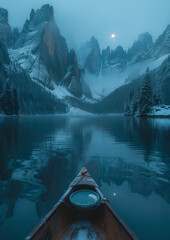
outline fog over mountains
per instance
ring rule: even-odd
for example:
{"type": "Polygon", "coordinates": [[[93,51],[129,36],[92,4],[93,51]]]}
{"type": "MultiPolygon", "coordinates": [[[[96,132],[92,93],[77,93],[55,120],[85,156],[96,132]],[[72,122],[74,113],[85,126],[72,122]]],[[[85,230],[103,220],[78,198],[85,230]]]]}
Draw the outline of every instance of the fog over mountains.
{"type": "Polygon", "coordinates": [[[158,92],[161,97],[161,104],[170,104],[168,96],[170,92],[170,75],[169,71],[170,67],[168,55],[170,54],[170,25],[168,25],[164,32],[154,41],[148,32],[140,34],[138,38],[134,43],[126,52],[121,45],[114,49],[109,48],[101,49],[97,39],[93,36],[78,49],[68,49],[67,41],[61,34],[54,17],[54,11],[53,7],[47,4],[42,6],[40,9],[31,11],[30,15],[26,21],[21,32],[16,28],[12,29],[8,22],[8,11],[0,7],[0,110],[1,114],[13,115],[14,114],[34,114],[57,113],[64,113],[68,112],[73,108],[80,108],[87,111],[95,113],[120,113],[124,112],[124,106],[129,98],[129,93],[132,89],[135,96],[136,89],[142,86],[143,80],[143,75],[148,66],[151,70],[153,93],[158,92]]]}

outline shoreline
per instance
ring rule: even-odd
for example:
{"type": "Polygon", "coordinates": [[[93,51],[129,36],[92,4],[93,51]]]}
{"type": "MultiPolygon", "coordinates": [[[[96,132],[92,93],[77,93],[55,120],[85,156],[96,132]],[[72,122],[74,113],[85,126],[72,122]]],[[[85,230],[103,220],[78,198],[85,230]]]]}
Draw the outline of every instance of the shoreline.
{"type": "Polygon", "coordinates": [[[128,117],[139,118],[143,119],[142,118],[146,119],[147,118],[158,118],[156,119],[163,118],[170,119],[170,115],[150,115],[142,116],[136,115],[138,116],[132,115],[125,115],[122,113],[103,114],[96,114],[90,113],[84,114],[86,113],[81,114],[75,113],[76,114],[70,113],[66,113],[62,114],[63,113],[59,114],[42,114],[26,115],[17,115],[19,116],[13,115],[0,115],[0,118],[19,118],[36,117],[44,117],[51,116],[55,117],[59,116],[74,117],[108,117],[117,116],[115,117],[121,116],[128,117]]]}

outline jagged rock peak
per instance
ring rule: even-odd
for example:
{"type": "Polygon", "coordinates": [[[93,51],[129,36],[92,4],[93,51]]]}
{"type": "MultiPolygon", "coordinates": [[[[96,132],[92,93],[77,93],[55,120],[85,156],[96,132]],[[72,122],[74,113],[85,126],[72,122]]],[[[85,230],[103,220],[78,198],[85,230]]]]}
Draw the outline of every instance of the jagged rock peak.
{"type": "Polygon", "coordinates": [[[23,27],[23,29],[21,33],[14,46],[15,49],[20,48],[26,46],[33,46],[35,50],[33,51],[35,52],[37,46],[39,49],[39,46],[42,41],[43,36],[51,33],[51,35],[56,35],[60,36],[60,32],[55,22],[54,17],[54,12],[53,7],[48,4],[44,5],[39,9],[35,11],[32,9],[31,11],[29,20],[27,19],[23,27]]]}
{"type": "Polygon", "coordinates": [[[140,34],[138,38],[138,41],[140,41],[147,44],[153,44],[153,40],[151,34],[150,34],[147,32],[140,34]]]}
{"type": "Polygon", "coordinates": [[[152,52],[153,56],[154,56],[158,57],[165,54],[170,53],[170,24],[169,24],[163,33],[164,34],[161,34],[155,42],[153,48],[153,54],[152,52]]]}
{"type": "Polygon", "coordinates": [[[93,35],[89,41],[88,41],[79,49],[78,54],[78,58],[80,66],[84,68],[89,71],[89,72],[93,74],[97,74],[98,75],[100,71],[101,59],[100,49],[99,44],[97,40],[93,35]]]}
{"type": "Polygon", "coordinates": [[[97,44],[98,46],[98,40],[93,36],[92,36],[89,42],[92,46],[93,44],[93,46],[97,44]]]}
{"type": "Polygon", "coordinates": [[[150,54],[151,50],[153,46],[153,42],[152,37],[147,31],[146,33],[140,34],[137,41],[135,41],[131,48],[128,51],[128,57],[129,61],[135,61],[133,62],[140,61],[146,59],[147,59],[150,54]]]}
{"type": "Polygon", "coordinates": [[[2,8],[0,8],[0,23],[3,24],[8,24],[8,11],[6,9],[2,8]]]}
{"type": "Polygon", "coordinates": [[[49,21],[54,18],[54,11],[53,6],[51,6],[48,4],[44,5],[39,9],[37,10],[36,11],[32,9],[31,13],[30,14],[30,19],[38,20],[39,22],[48,21],[49,21]]]}
{"type": "Polygon", "coordinates": [[[14,28],[12,32],[12,45],[14,46],[19,37],[20,33],[19,34],[19,29],[18,28],[14,28]]]}
{"type": "Polygon", "coordinates": [[[70,69],[70,67],[72,68],[72,72],[74,76],[76,76],[79,81],[80,79],[80,75],[78,67],[77,58],[77,57],[74,50],[72,49],[71,49],[68,55],[68,65],[70,69]]]}
{"type": "Polygon", "coordinates": [[[93,49],[97,49],[100,53],[100,47],[97,39],[93,36],[92,36],[90,40],[86,42],[84,46],[88,47],[92,52],[93,49]]]}
{"type": "Polygon", "coordinates": [[[9,47],[11,44],[11,29],[8,23],[8,11],[6,9],[2,8],[0,8],[0,39],[5,45],[9,47]]]}
{"type": "MultiPolygon", "coordinates": [[[[22,49],[19,53],[23,52],[22,56],[26,56],[22,58],[31,61],[31,69],[29,69],[34,78],[44,84],[48,83],[52,81],[58,83],[62,80],[66,73],[68,61],[68,48],[65,39],[61,35],[54,18],[53,8],[49,5],[45,5],[36,11],[32,10],[29,19],[25,23],[22,31],[19,35],[19,37],[14,45],[14,49],[22,49]],[[47,75],[46,78],[40,75],[41,71],[37,70],[37,66],[41,66],[44,70],[47,75]],[[34,60],[36,55],[36,61],[34,60]]],[[[24,67],[28,65],[27,63],[24,67]]]]}
{"type": "Polygon", "coordinates": [[[110,47],[108,46],[107,48],[102,50],[102,56],[104,54],[105,56],[105,54],[109,55],[110,53],[110,47]]]}
{"type": "Polygon", "coordinates": [[[150,49],[150,46],[151,48],[153,44],[153,40],[151,35],[147,32],[146,33],[140,34],[137,41],[135,41],[131,49],[131,50],[135,52],[135,51],[139,52],[137,51],[142,51],[150,49]]]}
{"type": "Polygon", "coordinates": [[[54,11],[53,7],[48,4],[46,5],[44,5],[39,9],[35,11],[36,10],[32,9],[30,14],[30,18],[28,21],[27,19],[24,25],[23,30],[24,31],[28,31],[33,30],[38,27],[41,23],[45,22],[49,22],[49,21],[54,19],[54,11]]]}
{"type": "Polygon", "coordinates": [[[81,47],[78,52],[78,55],[80,59],[79,58],[80,66],[81,64],[83,68],[85,63],[85,62],[88,56],[93,50],[95,48],[99,50],[100,52],[100,48],[97,40],[93,35],[90,40],[85,42],[81,47]]]}
{"type": "Polygon", "coordinates": [[[111,58],[117,56],[122,57],[126,57],[126,52],[123,48],[122,46],[118,46],[115,50],[111,50],[110,57],[111,58]]]}
{"type": "Polygon", "coordinates": [[[127,54],[125,50],[124,50],[122,46],[118,46],[116,49],[112,50],[110,50],[110,47],[108,47],[102,51],[102,67],[101,71],[103,75],[106,75],[112,72],[115,72],[124,70],[127,66],[127,54]]]}

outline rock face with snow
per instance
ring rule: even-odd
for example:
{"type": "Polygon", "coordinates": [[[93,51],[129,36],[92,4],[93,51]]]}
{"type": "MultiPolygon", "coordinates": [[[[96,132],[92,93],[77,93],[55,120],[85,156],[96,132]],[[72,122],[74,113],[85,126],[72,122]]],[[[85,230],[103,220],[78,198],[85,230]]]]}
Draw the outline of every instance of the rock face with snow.
{"type": "MultiPolygon", "coordinates": [[[[78,67],[76,54],[72,50],[69,52],[66,42],[64,38],[60,33],[55,21],[53,7],[47,4],[42,7],[36,11],[32,10],[28,21],[27,19],[20,35],[17,30],[13,31],[13,38],[14,46],[10,53],[12,60],[18,64],[27,71],[32,79],[39,82],[48,88],[54,90],[56,85],[63,85],[70,90],[69,86],[74,76],[74,86],[77,82],[77,89],[80,89],[78,85],[81,85],[80,78],[80,73],[78,67]]],[[[83,91],[79,91],[81,92],[77,95],[81,96],[83,91]]]]}
{"type": "Polygon", "coordinates": [[[111,50],[110,52],[110,48],[108,48],[102,52],[102,73],[107,73],[108,71],[108,67],[111,71],[115,72],[119,72],[122,71],[126,68],[127,64],[127,55],[125,50],[120,46],[118,46],[115,50],[111,50]]]}
{"type": "Polygon", "coordinates": [[[153,42],[152,37],[148,32],[140,35],[139,36],[137,42],[136,40],[130,49],[129,49],[127,54],[128,56],[128,61],[131,62],[139,62],[143,60],[145,60],[150,57],[152,46],[153,48],[153,42]]]}
{"type": "Polygon", "coordinates": [[[93,37],[81,47],[78,52],[79,62],[80,66],[83,67],[91,73],[94,74],[99,75],[100,71],[101,63],[101,59],[100,48],[97,40],[93,37]]]}
{"type": "Polygon", "coordinates": [[[8,11],[6,9],[0,8],[0,40],[4,43],[9,47],[11,44],[11,39],[12,35],[11,33],[11,29],[8,23],[8,11]]]}
{"type": "MultiPolygon", "coordinates": [[[[1,80],[10,79],[11,73],[10,70],[13,72],[18,89],[21,84],[21,88],[30,81],[32,83],[27,86],[38,86],[33,94],[30,92],[35,105],[35,95],[38,96],[37,92],[43,89],[42,96],[49,93],[56,96],[69,105],[68,97],[76,96],[84,101],[88,100],[84,96],[91,98],[90,101],[95,99],[97,95],[101,98],[105,97],[108,93],[105,89],[109,88],[109,93],[125,83],[125,76],[130,82],[140,75],[140,70],[147,67],[151,63],[160,59],[161,56],[165,57],[170,51],[170,24],[161,36],[153,43],[151,35],[148,33],[141,34],[138,39],[127,52],[119,45],[114,51],[108,47],[100,53],[100,48],[97,40],[93,37],[80,48],[77,58],[75,50],[69,50],[65,39],[60,33],[54,18],[54,8],[47,4],[36,11],[32,10],[29,18],[25,23],[21,32],[16,27],[12,32],[8,22],[8,12],[4,9],[0,8],[0,62],[1,80]],[[106,76],[98,78],[101,73],[106,76]],[[97,90],[96,84],[98,84],[100,91],[97,90]],[[25,82],[19,81],[25,77],[25,82]],[[131,74],[134,78],[127,78],[131,74]],[[96,82],[91,81],[93,78],[96,82]],[[98,83],[100,79],[101,84],[98,83]],[[92,90],[93,95],[90,94],[92,90]],[[95,78],[92,74],[96,75],[95,78]]],[[[165,87],[160,88],[166,93],[169,88],[169,75],[166,75],[166,81],[163,81],[165,87]]],[[[24,100],[30,109],[28,98],[26,99],[27,94],[24,91],[24,100]]],[[[51,98],[50,103],[54,103],[53,98],[51,98]]],[[[169,90],[165,98],[168,99],[169,90]]],[[[19,96],[21,103],[22,101],[22,96],[19,96]]],[[[14,82],[13,78],[10,80],[14,82]]],[[[48,95],[46,99],[50,98],[48,95]]]]}
{"type": "Polygon", "coordinates": [[[67,72],[63,79],[62,84],[63,85],[68,88],[68,89],[71,93],[77,97],[81,97],[83,93],[82,89],[82,85],[80,81],[80,70],[78,68],[77,57],[73,49],[69,51],[68,58],[68,65],[67,72]]]}
{"type": "MultiPolygon", "coordinates": [[[[67,68],[68,56],[68,50],[67,45],[65,39],[61,35],[57,26],[54,19],[53,11],[53,7],[45,4],[42,8],[36,11],[32,10],[30,15],[30,19],[25,22],[23,29],[19,37],[15,43],[14,49],[23,49],[24,55],[26,54],[25,59],[27,56],[27,62],[30,62],[29,70],[33,69],[32,73],[32,77],[47,85],[52,81],[59,83],[62,79],[66,73],[67,68]],[[39,76],[39,72],[44,70],[44,81],[43,76],[39,76]],[[30,61],[28,60],[30,57],[30,61]],[[37,71],[37,73],[34,72],[37,71]]],[[[17,54],[17,51],[14,52],[17,54]]],[[[21,55],[21,52],[18,54],[21,55]]]]}
{"type": "Polygon", "coordinates": [[[169,24],[166,29],[163,33],[163,34],[159,36],[157,40],[155,42],[153,46],[152,52],[152,56],[156,57],[157,58],[168,53],[170,53],[170,24],[169,24]]]}
{"type": "MultiPolygon", "coordinates": [[[[119,46],[114,50],[110,50],[110,48],[109,47],[103,50],[102,53],[102,65],[101,63],[102,74],[106,75],[112,73],[116,73],[114,72],[120,73],[125,70],[130,64],[131,68],[133,66],[137,66],[136,69],[138,69],[138,66],[141,64],[145,65],[145,61],[146,62],[152,61],[170,53],[170,25],[168,25],[166,29],[162,35],[153,43],[152,36],[148,33],[144,33],[140,35],[139,36],[137,42],[136,40],[130,49],[126,52],[121,46],[119,46]]],[[[134,71],[132,71],[132,72],[134,76],[134,71]]]]}

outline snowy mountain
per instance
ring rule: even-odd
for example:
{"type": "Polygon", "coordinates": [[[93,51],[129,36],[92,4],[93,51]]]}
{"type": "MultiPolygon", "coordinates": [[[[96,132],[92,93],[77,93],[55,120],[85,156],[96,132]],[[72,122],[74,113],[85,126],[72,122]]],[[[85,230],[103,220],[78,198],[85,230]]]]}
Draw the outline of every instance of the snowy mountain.
{"type": "Polygon", "coordinates": [[[10,56],[13,62],[17,62],[22,68],[29,72],[31,79],[39,82],[49,89],[54,90],[56,85],[63,85],[63,83],[72,94],[81,97],[83,93],[80,78],[81,73],[78,67],[76,56],[73,50],[69,51],[67,46],[66,41],[61,35],[54,18],[54,11],[52,6],[45,5],[36,11],[32,10],[30,16],[29,20],[26,20],[23,29],[14,45],[13,49],[10,50],[10,56]]]}
{"type": "Polygon", "coordinates": [[[8,14],[7,10],[0,8],[0,106],[1,112],[10,114],[13,112],[18,112],[24,114],[67,112],[71,108],[80,107],[74,103],[79,102],[92,104],[101,101],[117,89],[127,85],[139,78],[143,75],[148,66],[151,70],[158,68],[168,56],[170,52],[170,24],[166,29],[154,43],[152,37],[149,33],[142,33],[127,52],[120,46],[113,50],[109,47],[101,51],[98,41],[93,37],[82,46],[76,53],[73,49],[69,50],[65,38],[61,35],[54,18],[54,11],[53,7],[47,4],[36,10],[32,10],[29,17],[26,21],[21,32],[15,27],[12,31],[8,21],[8,14]],[[13,111],[15,105],[19,110],[13,111]],[[5,104],[9,107],[6,109],[5,104]],[[10,102],[6,102],[9,98],[10,102]]]}
{"type": "MultiPolygon", "coordinates": [[[[143,86],[146,73],[139,75],[133,80],[129,83],[123,84],[117,88],[104,98],[100,101],[94,104],[84,103],[76,100],[75,105],[85,111],[93,113],[101,114],[124,113],[126,110],[126,104],[130,105],[130,109],[136,106],[134,105],[139,103],[141,90],[143,86]]],[[[151,72],[150,70],[151,81],[152,95],[150,95],[150,99],[152,102],[152,106],[154,111],[164,109],[164,116],[165,114],[165,110],[168,109],[168,113],[169,115],[170,97],[170,57],[167,57],[159,67],[155,68],[151,72]]],[[[130,114],[133,115],[132,111],[130,114]]]]}
{"type": "MultiPolygon", "coordinates": [[[[92,93],[92,97],[96,99],[101,100],[113,91],[123,85],[129,83],[144,73],[148,66],[151,70],[160,66],[167,57],[170,52],[170,29],[169,25],[161,36],[153,43],[152,36],[148,33],[140,34],[138,38],[134,43],[131,48],[126,51],[119,45],[114,51],[108,47],[102,50],[101,57],[101,62],[100,75],[97,77],[92,71],[87,73],[84,78],[86,83],[90,88],[92,93]]],[[[87,54],[90,49],[88,44],[84,44],[81,51],[78,51],[78,59],[84,56],[84,62],[86,62],[88,58],[87,54]],[[82,52],[87,53],[83,55],[82,52]]]]}
{"type": "MultiPolygon", "coordinates": [[[[14,88],[18,90],[18,95],[22,95],[22,97],[18,97],[19,102],[20,108],[24,114],[33,113],[41,113],[46,109],[40,107],[41,110],[32,110],[35,108],[31,106],[23,107],[25,106],[20,102],[25,102],[28,97],[26,93],[23,84],[30,85],[28,90],[30,93],[30,97],[35,99],[32,94],[38,95],[37,91],[42,94],[44,91],[45,98],[49,98],[49,101],[54,103],[53,111],[46,110],[49,113],[53,113],[56,108],[55,104],[60,105],[57,99],[61,99],[67,105],[66,96],[82,98],[82,96],[86,98],[91,97],[91,93],[89,88],[83,81],[83,71],[78,68],[77,56],[73,50],[69,50],[65,39],[61,35],[54,18],[53,7],[47,4],[36,11],[32,10],[29,18],[25,23],[20,34],[18,28],[14,28],[12,32],[8,22],[8,12],[4,9],[0,9],[0,30],[2,38],[0,40],[0,56],[1,70],[0,68],[1,75],[0,84],[2,91],[2,95],[0,98],[4,99],[6,92],[6,85],[8,81],[10,86],[9,93],[14,88]],[[18,74],[24,78],[23,83],[15,79],[18,74]],[[33,86],[34,86],[35,93],[31,88],[33,86]]],[[[62,106],[61,108],[65,112],[64,108],[62,106]]],[[[10,103],[12,109],[12,102],[11,104],[10,103]]]]}

